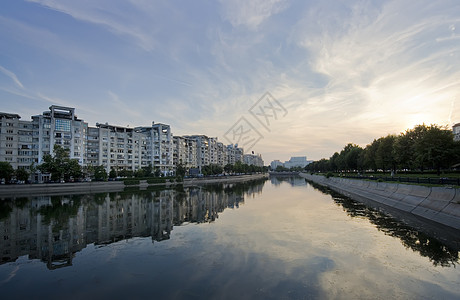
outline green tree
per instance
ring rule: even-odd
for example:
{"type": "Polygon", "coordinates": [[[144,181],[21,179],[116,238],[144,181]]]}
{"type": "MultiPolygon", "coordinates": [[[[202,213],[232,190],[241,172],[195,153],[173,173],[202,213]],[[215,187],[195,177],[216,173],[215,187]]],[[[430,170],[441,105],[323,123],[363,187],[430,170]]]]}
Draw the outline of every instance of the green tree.
{"type": "Polygon", "coordinates": [[[150,177],[154,175],[153,173],[154,169],[153,171],[153,167],[150,162],[148,165],[142,168],[143,172],[143,176],[146,177],[150,177]]]}
{"type": "Polygon", "coordinates": [[[453,139],[453,135],[452,131],[445,128],[439,127],[436,125],[431,125],[416,143],[416,149],[417,157],[421,158],[422,161],[427,163],[431,167],[436,170],[438,175],[440,175],[441,168],[445,168],[450,167],[455,160],[457,155],[455,150],[457,149],[456,144],[453,139]]]}
{"type": "Polygon", "coordinates": [[[9,162],[0,162],[0,179],[4,179],[6,181],[4,182],[9,182],[14,173],[14,169],[9,162]]]}
{"type": "Polygon", "coordinates": [[[66,169],[64,173],[64,179],[67,181],[71,179],[69,178],[78,179],[82,178],[83,174],[82,169],[77,159],[69,159],[66,163],[66,169]]]}
{"type": "Polygon", "coordinates": [[[108,175],[104,167],[104,166],[101,165],[99,166],[94,167],[94,179],[97,181],[106,181],[108,176],[108,175]]]}
{"type": "Polygon", "coordinates": [[[182,161],[181,161],[177,164],[176,169],[176,176],[183,178],[184,177],[186,173],[186,169],[184,165],[183,166],[182,161]]]}
{"type": "Polygon", "coordinates": [[[393,147],[396,139],[396,135],[388,135],[379,139],[379,145],[376,151],[375,156],[375,162],[378,168],[382,169],[384,173],[388,169],[392,169],[395,173],[396,169],[396,160],[394,154],[393,147]]]}
{"type": "Polygon", "coordinates": [[[111,168],[109,173],[108,176],[110,179],[115,179],[117,176],[117,171],[113,168],[111,168]]]}
{"type": "Polygon", "coordinates": [[[376,158],[376,154],[379,147],[380,141],[380,140],[381,139],[377,140],[373,139],[375,140],[370,144],[365,147],[364,152],[364,165],[366,169],[371,169],[375,172],[377,172],[378,166],[377,168],[376,158]]]}
{"type": "Polygon", "coordinates": [[[22,168],[17,168],[19,169],[16,169],[15,173],[17,180],[23,181],[27,181],[29,178],[29,173],[26,169],[22,168]]]}
{"type": "Polygon", "coordinates": [[[52,181],[68,180],[72,177],[75,179],[81,178],[82,174],[81,167],[76,159],[70,159],[69,150],[64,148],[59,145],[55,145],[53,149],[53,156],[47,154],[43,156],[43,162],[38,168],[41,172],[46,173],[50,173],[52,181]]]}

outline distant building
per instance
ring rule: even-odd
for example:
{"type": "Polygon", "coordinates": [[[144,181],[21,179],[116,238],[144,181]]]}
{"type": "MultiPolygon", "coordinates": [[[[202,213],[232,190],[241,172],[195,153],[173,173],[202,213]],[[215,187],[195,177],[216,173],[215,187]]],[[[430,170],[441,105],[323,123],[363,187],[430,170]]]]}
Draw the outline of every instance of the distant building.
{"type": "Polygon", "coordinates": [[[452,129],[453,130],[454,138],[455,141],[460,141],[460,123],[458,123],[454,125],[452,129]]]}
{"type": "Polygon", "coordinates": [[[306,156],[301,156],[303,157],[291,157],[289,161],[285,161],[283,164],[281,161],[277,160],[272,161],[270,165],[272,170],[276,170],[277,166],[282,166],[289,169],[294,167],[298,167],[303,168],[312,162],[313,161],[308,161],[306,156]]]}
{"type": "Polygon", "coordinates": [[[281,161],[277,160],[275,160],[271,162],[270,165],[270,166],[272,170],[276,170],[277,167],[280,166],[284,167],[284,165],[281,161]]]}
{"type": "Polygon", "coordinates": [[[303,168],[307,165],[309,164],[309,163],[306,156],[301,156],[303,157],[291,157],[289,161],[287,161],[284,163],[284,167],[289,168],[295,167],[299,167],[303,168]]]}

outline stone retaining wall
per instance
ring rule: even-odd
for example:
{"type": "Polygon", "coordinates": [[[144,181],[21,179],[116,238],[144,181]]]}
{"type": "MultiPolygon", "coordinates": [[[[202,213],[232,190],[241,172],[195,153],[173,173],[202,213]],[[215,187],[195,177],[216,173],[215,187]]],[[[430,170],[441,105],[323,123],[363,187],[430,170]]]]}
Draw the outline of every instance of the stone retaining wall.
{"type": "Polygon", "coordinates": [[[326,186],[336,191],[357,201],[366,200],[370,200],[398,210],[404,211],[423,218],[460,230],[460,189],[445,187],[429,187],[417,185],[412,185],[382,182],[367,181],[363,180],[334,177],[327,178],[323,176],[301,173],[300,176],[319,184],[326,186]]]}
{"type": "MultiPolygon", "coordinates": [[[[4,185],[0,185],[0,198],[18,197],[25,196],[50,195],[65,194],[76,194],[87,193],[108,192],[106,191],[114,192],[123,191],[126,186],[123,181],[109,181],[107,182],[90,182],[68,183],[36,184],[4,185]]],[[[225,183],[240,182],[268,177],[268,174],[254,174],[250,175],[231,176],[195,178],[185,179],[182,184],[185,186],[213,183],[225,183]]],[[[146,180],[140,180],[140,183],[136,185],[129,185],[129,187],[139,187],[140,189],[144,189],[151,185],[170,185],[175,183],[148,184],[146,180]]]]}

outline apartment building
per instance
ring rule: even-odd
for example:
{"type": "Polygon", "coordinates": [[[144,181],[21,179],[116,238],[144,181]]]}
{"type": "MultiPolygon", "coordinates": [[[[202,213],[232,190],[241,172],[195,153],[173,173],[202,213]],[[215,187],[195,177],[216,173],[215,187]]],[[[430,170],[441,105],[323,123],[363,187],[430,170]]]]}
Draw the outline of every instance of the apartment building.
{"type": "Polygon", "coordinates": [[[173,137],[170,126],[165,124],[152,122],[152,127],[135,127],[136,132],[143,134],[146,139],[146,146],[144,151],[143,158],[155,168],[157,168],[165,175],[170,175],[174,172],[173,155],[173,137]]]}
{"type": "Polygon", "coordinates": [[[455,141],[460,141],[460,123],[456,123],[458,124],[453,125],[452,130],[453,130],[454,138],[455,141]]]}
{"type": "Polygon", "coordinates": [[[99,165],[103,165],[108,173],[112,169],[119,171],[123,170],[136,171],[148,164],[151,159],[147,149],[148,145],[148,137],[138,132],[133,128],[111,125],[107,123],[103,124],[96,123],[96,128],[89,128],[88,133],[88,142],[87,153],[88,161],[94,166],[99,165]]]}
{"type": "Polygon", "coordinates": [[[243,163],[243,160],[244,152],[243,148],[239,148],[238,145],[234,145],[232,144],[227,146],[227,160],[228,164],[234,165],[236,162],[240,162],[243,163]]]}
{"type": "Polygon", "coordinates": [[[252,165],[260,167],[262,167],[264,166],[264,162],[262,158],[261,154],[244,154],[243,156],[243,160],[245,164],[252,165]]]}
{"type": "Polygon", "coordinates": [[[221,142],[217,142],[217,164],[223,167],[228,164],[227,153],[227,147],[221,142]]]}
{"type": "Polygon", "coordinates": [[[34,144],[34,138],[37,139],[37,131],[34,131],[33,124],[29,121],[22,121],[20,116],[18,114],[0,113],[0,153],[1,161],[9,162],[15,169],[20,168],[28,169],[32,163],[38,163],[38,152],[34,144]]]}
{"type": "Polygon", "coordinates": [[[78,160],[81,166],[104,166],[108,173],[112,168],[118,171],[123,170],[136,171],[149,165],[159,170],[165,175],[173,175],[177,163],[182,162],[186,168],[198,168],[211,164],[217,164],[223,167],[227,164],[234,164],[238,161],[243,162],[244,151],[236,145],[226,146],[215,137],[209,137],[205,135],[173,136],[170,125],[152,122],[151,126],[133,128],[114,125],[96,123],[96,127],[89,127],[87,123],[77,117],[75,108],[53,105],[48,110],[39,115],[32,116],[30,121],[23,121],[18,114],[6,113],[0,113],[0,161],[9,162],[15,169],[20,168],[30,169],[33,164],[41,164],[44,155],[53,153],[54,146],[58,145],[68,150],[70,158],[78,160]]]}
{"type": "Polygon", "coordinates": [[[77,159],[82,166],[86,166],[86,140],[88,124],[82,120],[78,119],[74,108],[53,105],[48,108],[51,110],[43,112],[41,115],[32,116],[32,124],[34,131],[33,136],[38,138],[33,139],[33,144],[37,146],[38,154],[37,158],[40,165],[42,159],[45,154],[51,154],[55,145],[59,145],[68,150],[71,159],[77,159]]]}

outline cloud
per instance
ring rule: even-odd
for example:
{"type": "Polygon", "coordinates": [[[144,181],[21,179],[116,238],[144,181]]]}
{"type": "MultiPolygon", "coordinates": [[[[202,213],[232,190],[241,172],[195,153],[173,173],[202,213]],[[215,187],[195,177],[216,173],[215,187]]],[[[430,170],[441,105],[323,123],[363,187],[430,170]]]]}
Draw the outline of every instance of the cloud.
{"type": "Polygon", "coordinates": [[[141,47],[147,51],[151,51],[158,46],[157,42],[154,36],[158,29],[154,16],[146,14],[142,1],[133,1],[129,2],[123,1],[94,1],[50,0],[27,0],[27,1],[36,3],[48,8],[68,15],[78,20],[103,26],[115,34],[128,37],[134,40],[141,47]]]}
{"type": "Polygon", "coordinates": [[[273,15],[277,14],[287,8],[287,2],[283,0],[259,0],[253,1],[238,0],[234,1],[221,1],[224,18],[228,20],[234,27],[243,26],[253,30],[257,29],[262,23],[273,15]]]}
{"type": "Polygon", "coordinates": [[[0,72],[1,72],[12,79],[15,84],[22,89],[24,89],[24,88],[23,84],[22,84],[14,73],[5,68],[1,66],[0,67],[0,72]]]}

